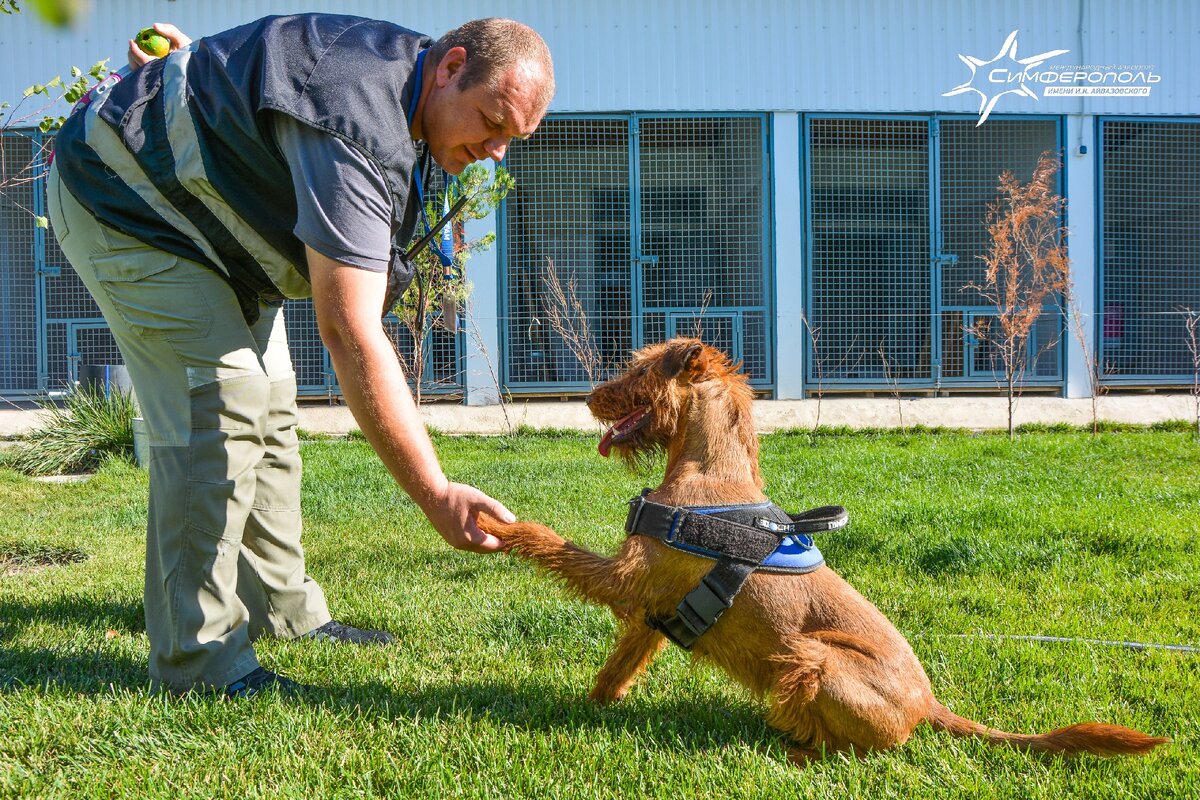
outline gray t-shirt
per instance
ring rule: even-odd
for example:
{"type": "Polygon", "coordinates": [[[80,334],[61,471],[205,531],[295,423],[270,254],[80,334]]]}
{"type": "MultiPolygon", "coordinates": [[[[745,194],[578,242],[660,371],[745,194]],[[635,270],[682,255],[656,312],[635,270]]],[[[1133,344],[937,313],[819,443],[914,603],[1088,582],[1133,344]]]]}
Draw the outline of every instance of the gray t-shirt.
{"type": "Polygon", "coordinates": [[[390,261],[391,239],[392,199],[382,172],[359,150],[338,137],[305,124],[285,114],[277,113],[274,117],[274,132],[277,144],[290,168],[298,209],[295,235],[309,247],[336,261],[371,271],[386,272],[390,261]]]}

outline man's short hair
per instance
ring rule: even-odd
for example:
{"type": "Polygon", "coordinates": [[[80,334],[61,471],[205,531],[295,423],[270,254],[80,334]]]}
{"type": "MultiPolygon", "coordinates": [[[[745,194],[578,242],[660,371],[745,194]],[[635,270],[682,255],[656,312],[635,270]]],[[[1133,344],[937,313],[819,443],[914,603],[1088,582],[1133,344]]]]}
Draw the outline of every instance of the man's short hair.
{"type": "Polygon", "coordinates": [[[467,53],[467,61],[459,80],[459,88],[465,90],[482,83],[495,87],[500,76],[519,63],[529,60],[543,68],[546,79],[538,94],[542,108],[548,106],[555,88],[550,50],[540,35],[528,26],[510,19],[498,18],[485,18],[470,21],[444,34],[428,51],[432,64],[438,64],[446,53],[454,47],[463,47],[467,53]]]}

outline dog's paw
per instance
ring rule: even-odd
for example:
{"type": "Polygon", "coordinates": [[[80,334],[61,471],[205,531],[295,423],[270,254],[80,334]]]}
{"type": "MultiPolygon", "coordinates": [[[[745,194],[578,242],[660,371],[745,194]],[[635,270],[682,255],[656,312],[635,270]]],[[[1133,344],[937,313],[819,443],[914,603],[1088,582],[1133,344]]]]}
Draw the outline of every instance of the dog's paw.
{"type": "Polygon", "coordinates": [[[527,554],[541,553],[549,549],[561,548],[566,541],[551,529],[537,523],[520,521],[511,523],[504,523],[482,512],[477,519],[480,529],[500,539],[504,544],[504,550],[527,554]]]}
{"type": "Polygon", "coordinates": [[[606,705],[623,700],[627,695],[629,690],[629,686],[611,687],[598,685],[588,694],[588,700],[598,705],[606,705]]]}
{"type": "Polygon", "coordinates": [[[479,528],[485,532],[492,535],[499,536],[501,531],[516,523],[505,523],[487,513],[482,511],[478,513],[476,521],[479,528]]]}

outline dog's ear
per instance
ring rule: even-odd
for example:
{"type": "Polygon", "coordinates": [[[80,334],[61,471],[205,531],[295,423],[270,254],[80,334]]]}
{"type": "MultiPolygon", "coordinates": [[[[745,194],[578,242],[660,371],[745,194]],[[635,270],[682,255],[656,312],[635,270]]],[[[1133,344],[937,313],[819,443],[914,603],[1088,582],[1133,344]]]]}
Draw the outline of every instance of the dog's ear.
{"type": "Polygon", "coordinates": [[[694,379],[703,368],[701,355],[705,347],[700,342],[694,341],[690,342],[681,342],[676,346],[669,349],[660,363],[659,369],[662,377],[668,380],[679,378],[685,374],[690,379],[694,379]]]}

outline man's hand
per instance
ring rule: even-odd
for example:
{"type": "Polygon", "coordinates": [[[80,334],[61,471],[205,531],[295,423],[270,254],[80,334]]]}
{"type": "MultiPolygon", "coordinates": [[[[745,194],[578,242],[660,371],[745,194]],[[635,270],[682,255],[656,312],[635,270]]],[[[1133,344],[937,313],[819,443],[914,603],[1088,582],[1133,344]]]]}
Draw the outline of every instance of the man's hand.
{"type": "Polygon", "coordinates": [[[433,499],[424,510],[430,521],[441,536],[454,548],[481,553],[494,552],[503,548],[504,543],[495,537],[481,530],[477,525],[479,511],[485,512],[504,522],[514,522],[516,518],[505,506],[472,486],[450,482],[441,496],[433,499]]]}
{"type": "MultiPolygon", "coordinates": [[[[187,46],[192,40],[175,26],[168,23],[154,23],[153,28],[170,42],[172,51],[187,46]]],[[[132,38],[129,42],[128,58],[129,66],[135,70],[157,58],[141,50],[132,38]]]]}

